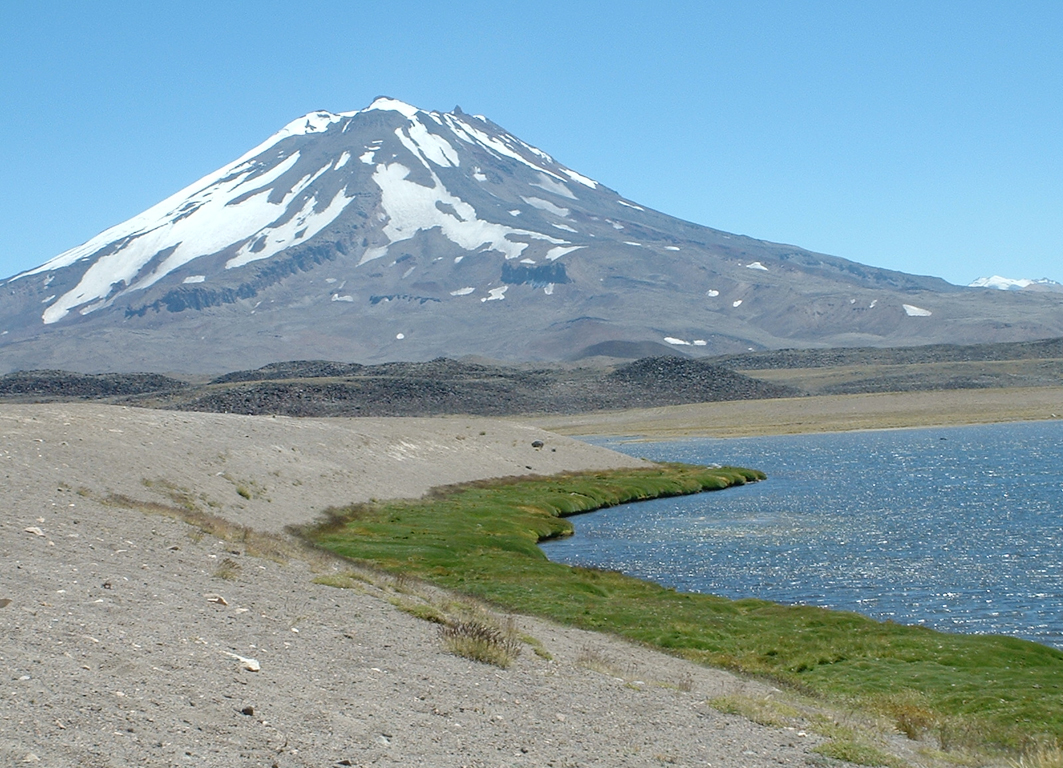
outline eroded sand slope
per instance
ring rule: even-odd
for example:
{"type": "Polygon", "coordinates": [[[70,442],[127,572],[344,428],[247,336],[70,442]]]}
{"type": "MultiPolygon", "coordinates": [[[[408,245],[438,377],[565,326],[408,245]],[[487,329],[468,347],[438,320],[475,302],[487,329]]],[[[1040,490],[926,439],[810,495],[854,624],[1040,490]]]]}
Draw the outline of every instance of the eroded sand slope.
{"type": "Polygon", "coordinates": [[[378,498],[418,497],[435,486],[501,476],[637,465],[638,460],[511,422],[474,418],[430,418],[305,419],[176,412],[89,404],[0,405],[0,458],[5,484],[41,491],[57,484],[98,495],[119,494],[158,500],[159,492],[148,489],[149,484],[185,489],[224,517],[262,531],[282,531],[286,525],[310,522],[325,507],[378,498]]]}
{"type": "Polygon", "coordinates": [[[635,460],[519,425],[476,419],[299,420],[134,410],[107,406],[65,405],[0,407],[0,764],[79,766],[189,765],[248,766],[423,765],[427,766],[662,765],[761,766],[804,763],[815,737],[763,727],[709,709],[705,698],[733,691],[768,696],[771,689],[606,638],[520,617],[521,630],[541,640],[551,660],[525,650],[511,669],[501,670],[446,653],[433,625],[396,610],[378,588],[338,589],[313,583],[314,574],[304,561],[277,563],[248,555],[238,543],[220,541],[171,518],[102,502],[110,493],[171,504],[167,494],[188,492],[204,507],[244,525],[270,531],[310,520],[323,507],[362,499],[419,495],[432,486],[485,477],[631,464],[635,460]],[[248,671],[238,657],[257,660],[259,671],[248,671]]]}

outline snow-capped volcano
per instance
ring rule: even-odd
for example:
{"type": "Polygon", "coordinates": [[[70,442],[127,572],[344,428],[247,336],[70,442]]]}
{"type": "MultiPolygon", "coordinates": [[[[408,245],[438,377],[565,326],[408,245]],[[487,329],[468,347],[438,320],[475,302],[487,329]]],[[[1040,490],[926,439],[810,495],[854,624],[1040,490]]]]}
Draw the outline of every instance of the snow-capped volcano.
{"type": "Polygon", "coordinates": [[[296,358],[372,361],[476,354],[505,359],[557,359],[649,342],[704,354],[766,347],[987,340],[988,325],[1009,338],[1063,335],[1057,304],[1011,309],[1006,299],[950,285],[941,280],[888,271],[690,224],[648,209],[560,163],[481,116],[426,111],[383,96],[359,112],[313,112],[292,122],[246,154],[134,217],[0,285],[0,369],[39,367],[219,371],[296,358]]]}
{"type": "MultiPolygon", "coordinates": [[[[434,228],[464,250],[496,250],[510,260],[521,256],[533,241],[549,243],[548,260],[566,252],[567,240],[477,218],[474,208],[449,192],[435,171],[462,165],[456,142],[526,165],[540,177],[529,184],[555,197],[576,199],[566,184],[576,183],[594,190],[598,184],[556,163],[547,154],[492,129],[483,119],[454,114],[427,113],[393,99],[379,98],[363,111],[336,114],[318,111],[292,122],[253,150],[135,217],[17,277],[49,273],[87,261],[92,262],[77,284],[48,304],[41,317],[45,325],[59,321],[75,310],[84,315],[151,286],[202,258],[225,252],[224,269],[230,270],[263,260],[312,238],[342,215],[369,179],[379,189],[383,240],[362,252],[360,264],[385,255],[389,246],[434,228]],[[359,117],[374,112],[395,112],[405,119],[383,138],[366,142],[343,142],[343,135],[359,117]],[[316,134],[344,147],[339,153],[321,154],[319,141],[306,147],[293,139],[316,134]]],[[[533,206],[558,214],[565,209],[534,197],[523,200],[533,206]]],[[[204,282],[208,276],[188,274],[182,283],[204,282]]],[[[476,167],[472,175],[486,182],[486,176],[476,167]]]]}

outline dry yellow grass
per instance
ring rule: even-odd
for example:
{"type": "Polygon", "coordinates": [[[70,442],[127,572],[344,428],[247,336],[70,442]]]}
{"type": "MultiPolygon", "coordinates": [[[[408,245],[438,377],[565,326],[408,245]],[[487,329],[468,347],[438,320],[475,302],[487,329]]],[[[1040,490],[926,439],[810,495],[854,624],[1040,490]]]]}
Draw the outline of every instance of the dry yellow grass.
{"type": "Polygon", "coordinates": [[[695,436],[728,437],[934,426],[946,426],[1063,418],[1063,387],[1029,387],[1022,388],[978,389],[821,396],[765,400],[720,402],[644,409],[526,418],[526,423],[564,435],[634,435],[663,439],[695,436]]]}

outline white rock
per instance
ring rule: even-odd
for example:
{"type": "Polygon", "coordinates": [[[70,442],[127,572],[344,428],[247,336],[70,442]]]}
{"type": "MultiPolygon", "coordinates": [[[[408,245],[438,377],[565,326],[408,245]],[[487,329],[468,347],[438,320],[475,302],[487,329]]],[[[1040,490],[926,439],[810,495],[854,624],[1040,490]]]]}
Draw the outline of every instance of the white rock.
{"type": "Polygon", "coordinates": [[[260,664],[256,659],[244,657],[234,653],[228,652],[224,652],[226,655],[239,661],[242,668],[252,672],[258,672],[261,668],[260,664]]]}

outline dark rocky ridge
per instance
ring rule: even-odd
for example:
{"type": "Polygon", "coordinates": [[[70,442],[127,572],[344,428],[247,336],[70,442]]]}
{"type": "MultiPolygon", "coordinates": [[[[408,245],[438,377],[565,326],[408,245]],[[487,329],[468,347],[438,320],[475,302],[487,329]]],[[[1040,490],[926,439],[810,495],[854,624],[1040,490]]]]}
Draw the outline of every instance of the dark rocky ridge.
{"type": "Polygon", "coordinates": [[[118,374],[82,374],[51,370],[38,370],[12,373],[0,377],[0,397],[7,399],[23,399],[32,401],[94,399],[176,392],[188,387],[186,383],[164,375],[148,373],[118,374]]]}
{"type": "Polygon", "coordinates": [[[614,370],[545,368],[526,370],[464,363],[443,358],[424,363],[394,363],[366,366],[336,376],[337,365],[321,362],[300,362],[286,365],[296,376],[282,380],[274,365],[258,372],[240,372],[237,386],[229,375],[196,392],[187,392],[164,406],[185,410],[301,416],[415,416],[457,414],[498,416],[537,413],[563,413],[727,400],[741,400],[794,396],[801,393],[792,387],[763,382],[706,362],[663,356],[637,361],[614,370]],[[250,379],[257,373],[261,378],[256,383],[250,379]]]}
{"type": "MultiPolygon", "coordinates": [[[[519,414],[566,413],[730,400],[748,400],[809,395],[1029,386],[1063,386],[1063,342],[1062,338],[1015,344],[945,345],[880,349],[787,350],[695,359],[676,354],[645,357],[629,362],[582,367],[494,365],[440,358],[426,362],[394,362],[372,365],[311,360],[272,363],[257,369],[231,372],[203,384],[193,384],[157,374],[76,374],[59,371],[26,371],[0,377],[0,401],[46,401],[89,399],[179,410],[302,416],[413,416],[455,414],[502,416],[519,414]]],[[[607,348],[615,353],[642,349],[615,345],[607,348]]]]}
{"type": "Polygon", "coordinates": [[[89,376],[49,371],[32,371],[0,377],[0,395],[10,399],[44,401],[90,399],[172,409],[245,414],[281,414],[295,416],[415,416],[457,414],[497,416],[530,413],[562,413],[679,404],[695,402],[783,397],[801,394],[792,387],[760,381],[706,362],[671,357],[648,358],[617,368],[555,368],[523,369],[461,362],[443,358],[423,363],[396,362],[372,366],[317,361],[295,361],[268,365],[257,370],[229,373],[203,385],[192,386],[167,377],[138,374],[89,376]]]}
{"type": "Polygon", "coordinates": [[[985,362],[1063,358],[1063,338],[1052,338],[1033,341],[963,345],[943,344],[891,348],[863,347],[818,349],[786,349],[717,356],[712,359],[715,363],[743,371],[833,367],[851,365],[925,364],[955,362],[985,362]]]}
{"type": "Polygon", "coordinates": [[[254,370],[237,371],[220,376],[212,380],[210,384],[223,384],[253,381],[265,381],[281,379],[333,377],[354,375],[360,372],[364,366],[350,363],[338,363],[327,361],[289,361],[270,364],[254,370]]]}

